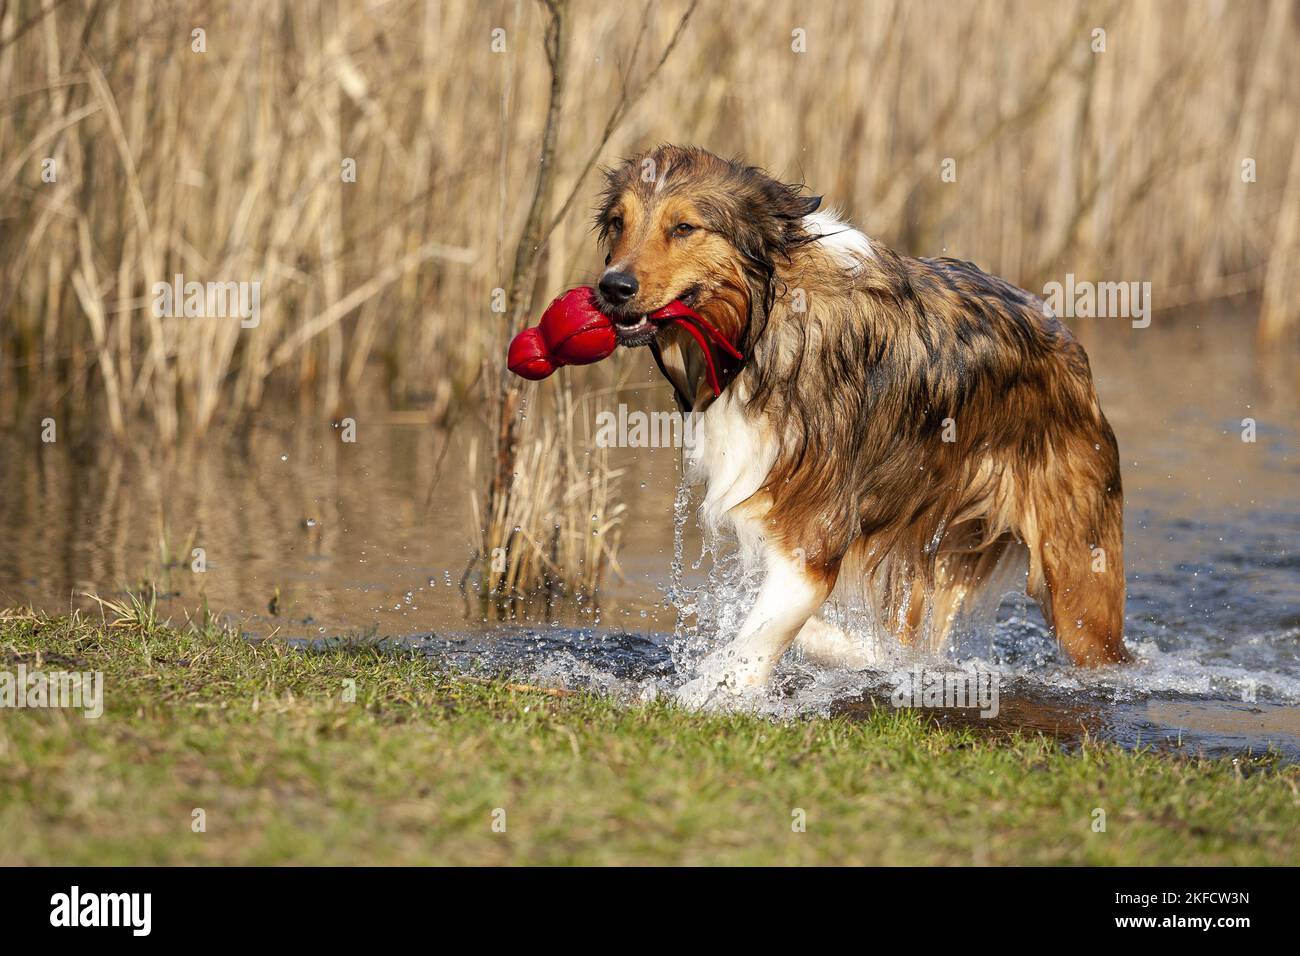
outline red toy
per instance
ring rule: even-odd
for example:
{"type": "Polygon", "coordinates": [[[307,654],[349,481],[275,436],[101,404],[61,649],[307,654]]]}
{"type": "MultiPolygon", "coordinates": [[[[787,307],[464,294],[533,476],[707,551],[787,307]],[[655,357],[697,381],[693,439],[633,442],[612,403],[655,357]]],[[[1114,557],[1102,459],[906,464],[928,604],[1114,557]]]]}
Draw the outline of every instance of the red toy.
{"type": "Polygon", "coordinates": [[[591,287],[578,287],[563,293],[548,306],[538,326],[526,328],[515,337],[508,350],[508,366],[514,373],[531,380],[539,380],[552,374],[558,366],[590,364],[605,358],[613,352],[617,343],[612,321],[596,308],[591,287]]]}
{"type": "MultiPolygon", "coordinates": [[[[513,373],[530,380],[539,380],[552,374],[557,367],[594,363],[610,355],[618,344],[612,321],[597,308],[592,288],[583,286],[571,289],[555,299],[547,308],[538,327],[524,328],[509,345],[508,366],[513,373]]],[[[679,301],[675,301],[647,316],[653,322],[671,321],[677,323],[700,345],[705,357],[709,382],[716,398],[721,393],[710,340],[736,360],[743,360],[743,355],[714,326],[693,310],[679,301]]]]}

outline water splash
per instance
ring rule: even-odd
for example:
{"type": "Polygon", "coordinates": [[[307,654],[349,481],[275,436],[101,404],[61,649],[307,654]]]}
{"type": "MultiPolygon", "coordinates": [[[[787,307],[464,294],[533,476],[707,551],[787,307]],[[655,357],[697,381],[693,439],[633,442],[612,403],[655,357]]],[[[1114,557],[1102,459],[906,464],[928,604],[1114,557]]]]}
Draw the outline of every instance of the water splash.
{"type": "Polygon", "coordinates": [[[676,609],[677,613],[674,633],[680,639],[686,639],[686,622],[691,610],[686,599],[684,580],[685,550],[685,535],[692,497],[690,484],[683,473],[679,482],[673,505],[673,556],[670,574],[670,583],[667,597],[676,609]]]}

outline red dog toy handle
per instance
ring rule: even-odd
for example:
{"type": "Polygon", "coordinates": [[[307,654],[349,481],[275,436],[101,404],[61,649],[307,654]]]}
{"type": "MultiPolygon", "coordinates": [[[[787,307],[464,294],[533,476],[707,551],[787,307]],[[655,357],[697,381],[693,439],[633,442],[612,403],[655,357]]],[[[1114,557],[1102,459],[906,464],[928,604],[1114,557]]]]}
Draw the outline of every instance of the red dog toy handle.
{"type": "Polygon", "coordinates": [[[671,321],[683,328],[699,345],[705,358],[707,375],[715,398],[720,397],[721,389],[714,360],[713,350],[709,343],[709,338],[736,360],[743,361],[744,356],[718,329],[699,314],[678,300],[647,316],[653,321],[671,321]]]}

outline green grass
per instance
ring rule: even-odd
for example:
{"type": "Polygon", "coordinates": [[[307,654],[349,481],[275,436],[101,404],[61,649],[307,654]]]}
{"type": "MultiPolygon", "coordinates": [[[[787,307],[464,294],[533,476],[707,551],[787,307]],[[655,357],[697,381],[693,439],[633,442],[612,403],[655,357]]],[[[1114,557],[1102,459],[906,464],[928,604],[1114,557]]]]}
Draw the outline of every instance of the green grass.
{"type": "Polygon", "coordinates": [[[815,719],[780,724],[748,716],[687,713],[663,702],[631,706],[589,694],[561,697],[455,675],[425,657],[383,655],[367,648],[305,653],[272,641],[254,646],[221,627],[159,624],[146,604],[106,605],[105,621],[13,612],[0,616],[0,669],[99,670],[105,674],[105,712],[99,720],[60,710],[0,710],[0,864],[370,863],[1027,864],[1295,863],[1300,773],[1296,767],[1190,760],[1091,744],[1070,753],[1042,737],[990,740],[966,730],[938,729],[911,713],[882,710],[865,720],[815,719]],[[1094,808],[1106,811],[1106,832],[1093,832],[1094,808]],[[206,832],[191,831],[195,808],[206,813],[206,832]],[[806,812],[806,833],[791,828],[796,807],[806,812]],[[505,833],[492,830],[494,809],[505,810],[505,833]],[[343,701],[344,681],[356,680],[356,702],[343,701]]]}

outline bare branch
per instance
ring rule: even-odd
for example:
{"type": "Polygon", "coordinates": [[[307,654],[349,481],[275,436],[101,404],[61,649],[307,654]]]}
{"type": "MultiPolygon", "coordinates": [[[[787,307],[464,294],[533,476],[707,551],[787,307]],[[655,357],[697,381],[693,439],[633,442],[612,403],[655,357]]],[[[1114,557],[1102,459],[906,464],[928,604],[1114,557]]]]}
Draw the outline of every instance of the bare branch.
{"type": "Polygon", "coordinates": [[[601,136],[578,173],[571,189],[560,209],[542,234],[538,253],[545,248],[552,234],[569,212],[587,176],[598,160],[616,129],[654,81],[679,41],[698,4],[698,0],[692,0],[655,66],[632,95],[624,94],[611,112],[601,136]]]}

